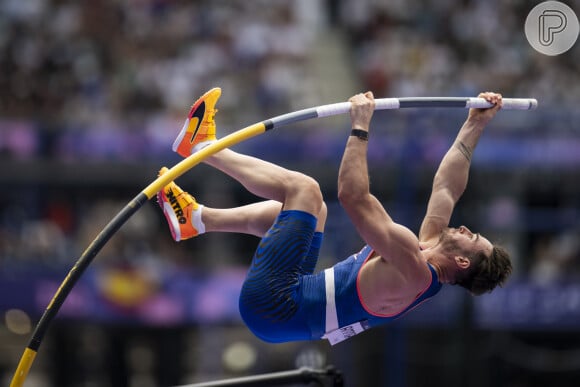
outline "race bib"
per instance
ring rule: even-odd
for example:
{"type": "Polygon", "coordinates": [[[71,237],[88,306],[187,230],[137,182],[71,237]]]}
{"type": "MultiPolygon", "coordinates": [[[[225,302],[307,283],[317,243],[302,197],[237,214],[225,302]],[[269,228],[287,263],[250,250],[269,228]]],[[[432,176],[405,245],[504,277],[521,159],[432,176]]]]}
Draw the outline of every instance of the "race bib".
{"type": "Polygon", "coordinates": [[[364,331],[365,328],[361,322],[357,322],[337,329],[326,333],[323,337],[328,340],[331,345],[334,345],[339,343],[364,331]]]}

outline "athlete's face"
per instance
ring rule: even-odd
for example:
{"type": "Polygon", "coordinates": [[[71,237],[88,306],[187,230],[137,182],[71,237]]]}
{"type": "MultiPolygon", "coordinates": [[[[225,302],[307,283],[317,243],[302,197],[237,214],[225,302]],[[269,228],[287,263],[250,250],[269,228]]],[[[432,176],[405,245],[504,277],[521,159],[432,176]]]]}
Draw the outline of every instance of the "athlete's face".
{"type": "Polygon", "coordinates": [[[443,231],[440,237],[440,242],[445,249],[458,249],[461,251],[471,252],[484,251],[485,254],[489,256],[491,254],[493,247],[492,243],[486,238],[480,235],[479,233],[475,234],[465,226],[461,226],[458,228],[448,228],[443,231]]]}

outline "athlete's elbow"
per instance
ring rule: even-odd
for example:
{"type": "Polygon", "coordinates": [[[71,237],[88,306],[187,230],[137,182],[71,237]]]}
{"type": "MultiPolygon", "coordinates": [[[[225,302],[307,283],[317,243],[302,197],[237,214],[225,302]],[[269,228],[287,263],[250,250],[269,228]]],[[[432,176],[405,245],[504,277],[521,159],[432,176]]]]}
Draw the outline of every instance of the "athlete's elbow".
{"type": "Polygon", "coordinates": [[[436,178],[433,185],[433,194],[437,194],[441,196],[449,198],[453,203],[457,202],[463,194],[466,188],[466,182],[460,182],[454,181],[450,179],[438,179],[436,178]]]}
{"type": "Polygon", "coordinates": [[[351,203],[355,201],[357,195],[355,191],[350,187],[347,185],[343,184],[339,184],[338,189],[338,199],[340,203],[344,206],[345,205],[351,203]]]}
{"type": "Polygon", "coordinates": [[[346,208],[349,208],[360,205],[364,202],[369,193],[361,190],[354,190],[349,187],[339,187],[338,192],[338,199],[341,205],[346,208]]]}

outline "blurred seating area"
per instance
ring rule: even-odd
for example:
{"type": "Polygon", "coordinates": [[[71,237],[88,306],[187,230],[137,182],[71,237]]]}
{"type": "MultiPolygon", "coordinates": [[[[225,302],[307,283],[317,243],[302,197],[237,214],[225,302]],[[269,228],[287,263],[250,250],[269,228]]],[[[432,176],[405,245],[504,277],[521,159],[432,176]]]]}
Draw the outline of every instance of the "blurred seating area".
{"type": "MultiPolygon", "coordinates": [[[[306,80],[303,74],[318,20],[308,20],[318,14],[318,2],[260,1],[251,2],[233,1],[192,2],[188,1],[94,1],[88,2],[37,0],[26,2],[8,0],[0,5],[2,36],[0,43],[0,114],[3,119],[31,122],[34,130],[45,131],[57,130],[59,138],[67,132],[78,141],[111,141],[112,132],[119,139],[130,135],[163,136],[163,133],[147,133],[168,126],[172,136],[176,126],[175,118],[181,121],[189,105],[205,90],[217,85],[226,90],[219,106],[228,114],[236,114],[236,122],[241,122],[258,109],[262,113],[274,109],[287,110],[291,100],[300,94],[306,80]]],[[[53,151],[66,154],[66,144],[60,144],[53,151]]]]}
{"type": "Polygon", "coordinates": [[[130,160],[167,156],[166,150],[189,106],[203,91],[217,85],[225,90],[219,104],[219,121],[224,133],[278,114],[310,106],[342,101],[357,91],[372,90],[376,97],[441,95],[472,96],[483,90],[497,90],[508,96],[539,97],[544,119],[512,118],[527,130],[543,132],[550,122],[550,133],[576,131],[569,124],[579,117],[572,111],[580,95],[578,76],[580,59],[577,50],[558,57],[546,57],[529,48],[522,27],[529,5],[522,1],[459,3],[453,1],[385,2],[344,0],[312,1],[225,1],[200,2],[153,0],[129,1],[7,0],[0,4],[0,129],[0,154],[9,157],[72,159],[107,159],[130,160]]]}
{"type": "Polygon", "coordinates": [[[526,17],[533,5],[525,1],[470,2],[426,0],[410,3],[402,1],[386,2],[346,0],[336,2],[336,24],[347,31],[348,42],[352,50],[355,67],[366,88],[374,90],[377,95],[429,95],[435,92],[444,95],[473,95],[483,90],[499,90],[506,96],[539,96],[543,105],[573,108],[580,94],[580,83],[570,80],[578,80],[580,54],[577,49],[556,58],[540,55],[529,47],[523,28],[526,17]]]}

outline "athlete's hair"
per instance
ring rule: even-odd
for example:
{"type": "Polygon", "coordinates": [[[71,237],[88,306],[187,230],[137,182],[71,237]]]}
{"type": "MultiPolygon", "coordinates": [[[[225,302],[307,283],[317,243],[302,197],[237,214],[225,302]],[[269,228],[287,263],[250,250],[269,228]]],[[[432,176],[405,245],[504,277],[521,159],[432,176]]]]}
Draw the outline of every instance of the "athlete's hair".
{"type": "Polygon", "coordinates": [[[459,285],[467,289],[474,295],[480,295],[491,292],[497,285],[502,286],[505,282],[512,272],[512,265],[509,254],[503,247],[494,244],[492,251],[489,256],[482,251],[479,251],[468,257],[471,263],[469,269],[458,275],[455,284],[459,285]]]}

